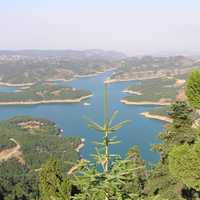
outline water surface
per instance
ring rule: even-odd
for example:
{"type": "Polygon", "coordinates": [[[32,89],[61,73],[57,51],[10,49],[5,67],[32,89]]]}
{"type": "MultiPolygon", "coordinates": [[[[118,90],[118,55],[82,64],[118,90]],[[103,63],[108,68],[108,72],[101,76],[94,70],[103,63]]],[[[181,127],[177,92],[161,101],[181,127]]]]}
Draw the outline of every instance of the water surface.
{"type": "MultiPolygon", "coordinates": [[[[103,122],[103,80],[112,72],[107,72],[97,76],[75,80],[68,82],[58,83],[83,89],[87,89],[92,90],[93,96],[88,102],[92,105],[86,106],[82,103],[78,104],[58,104],[40,105],[18,106],[0,106],[0,120],[19,115],[29,115],[39,117],[43,117],[56,122],[60,128],[64,128],[65,135],[74,136],[79,136],[86,139],[86,144],[81,153],[85,158],[90,158],[90,154],[94,152],[94,146],[91,141],[100,140],[102,134],[89,129],[83,117],[87,117],[99,122],[103,122]]],[[[119,111],[119,115],[116,121],[117,123],[121,120],[128,119],[132,121],[119,131],[117,135],[119,140],[121,140],[121,144],[115,145],[112,149],[113,152],[118,153],[123,156],[125,155],[130,147],[135,144],[139,146],[142,156],[146,160],[152,162],[158,160],[159,156],[150,150],[151,144],[158,143],[157,135],[162,129],[164,122],[144,118],[140,113],[152,109],[152,106],[135,106],[125,105],[119,102],[125,94],[121,91],[124,89],[131,83],[129,82],[119,83],[109,85],[110,109],[111,111],[117,110],[119,111]]]]}

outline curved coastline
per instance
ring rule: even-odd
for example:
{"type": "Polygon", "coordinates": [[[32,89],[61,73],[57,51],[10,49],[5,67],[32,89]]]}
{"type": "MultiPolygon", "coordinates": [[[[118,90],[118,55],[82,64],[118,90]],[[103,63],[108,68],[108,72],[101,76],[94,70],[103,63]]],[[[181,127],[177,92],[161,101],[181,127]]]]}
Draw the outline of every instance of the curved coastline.
{"type": "Polygon", "coordinates": [[[171,105],[171,103],[167,102],[158,102],[144,101],[137,102],[125,100],[126,99],[123,99],[119,102],[129,105],[157,105],[162,106],[171,105]]]}
{"type": "MultiPolygon", "coordinates": [[[[120,82],[126,82],[136,80],[148,80],[152,79],[163,78],[167,77],[167,75],[165,71],[160,71],[162,72],[154,75],[150,74],[150,75],[147,74],[143,76],[138,77],[138,76],[127,78],[129,77],[120,77],[122,78],[118,77],[114,78],[110,77],[106,80],[105,79],[105,83],[110,84],[120,82]]],[[[178,75],[182,75],[187,73],[191,71],[191,68],[183,68],[184,70],[180,72],[175,72],[173,69],[172,73],[173,71],[173,76],[178,75]]],[[[145,73],[146,71],[140,71],[140,76],[143,72],[145,73]]],[[[150,73],[152,72],[151,70],[150,73]]],[[[195,66],[194,68],[196,68],[195,66]]]]}
{"type": "MultiPolygon", "coordinates": [[[[75,151],[80,154],[80,150],[85,146],[85,139],[83,138],[82,137],[81,142],[76,148],[75,151]]],[[[74,165],[69,169],[70,170],[66,173],[69,175],[70,175],[79,168],[79,163],[74,165]]],[[[85,160],[82,158],[81,157],[80,162],[85,160]]]]}
{"type": "Polygon", "coordinates": [[[60,78],[56,79],[57,78],[53,79],[49,79],[46,81],[52,82],[61,81],[65,82],[69,82],[74,80],[84,78],[95,77],[106,72],[113,71],[117,69],[115,68],[109,68],[111,69],[106,69],[106,70],[93,73],[86,75],[77,75],[79,74],[75,75],[74,76],[74,77],[70,79],[66,79],[62,78],[58,79],[60,78]]]}
{"type": "Polygon", "coordinates": [[[104,83],[109,84],[121,82],[126,82],[136,80],[138,79],[108,79],[104,81],[104,83]]]}
{"type": "Polygon", "coordinates": [[[81,142],[76,148],[75,151],[79,153],[80,153],[80,151],[85,145],[85,139],[83,138],[82,137],[81,142]]]}
{"type": "MultiPolygon", "coordinates": [[[[116,67],[111,67],[113,68],[106,69],[102,71],[95,72],[90,74],[84,75],[80,75],[76,74],[71,78],[66,79],[64,78],[55,78],[44,80],[44,82],[54,82],[59,81],[68,82],[81,78],[93,77],[98,76],[98,75],[106,72],[113,71],[117,69],[116,67]]],[[[1,82],[0,80],[0,86],[17,87],[31,86],[35,84],[36,84],[36,82],[22,83],[17,83],[1,82]]]]}
{"type": "Polygon", "coordinates": [[[151,114],[148,112],[144,112],[139,114],[143,115],[145,118],[146,118],[158,120],[163,121],[170,123],[172,123],[173,120],[171,118],[164,116],[151,114]]]}
{"type": "MultiPolygon", "coordinates": [[[[103,82],[109,84],[123,82],[136,81],[149,80],[159,78],[162,76],[159,77],[142,77],[138,78],[140,77],[136,78],[131,78],[117,79],[113,79],[109,77],[108,79],[103,82]]],[[[162,77],[164,77],[163,75],[162,77]]]]}
{"type": "Polygon", "coordinates": [[[130,94],[138,95],[139,96],[143,94],[139,91],[134,91],[126,89],[122,91],[122,92],[130,94]]]}
{"type": "Polygon", "coordinates": [[[59,100],[49,100],[33,101],[25,101],[9,102],[0,102],[0,105],[31,105],[46,104],[61,103],[79,103],[83,100],[85,100],[93,96],[92,93],[91,95],[83,96],[79,98],[75,99],[65,99],[61,100],[63,99],[59,100]]]}
{"type": "Polygon", "coordinates": [[[13,87],[20,87],[31,86],[35,84],[34,82],[26,83],[22,83],[16,84],[18,83],[14,84],[16,83],[1,82],[0,81],[0,86],[4,86],[13,87]]]}

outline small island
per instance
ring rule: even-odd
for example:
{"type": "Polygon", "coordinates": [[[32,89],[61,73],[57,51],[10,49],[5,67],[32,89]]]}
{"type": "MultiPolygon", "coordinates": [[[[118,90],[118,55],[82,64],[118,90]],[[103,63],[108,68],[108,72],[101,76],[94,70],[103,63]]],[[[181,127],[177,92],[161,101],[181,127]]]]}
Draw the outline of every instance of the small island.
{"type": "Polygon", "coordinates": [[[90,91],[86,90],[82,90],[70,87],[67,87],[57,84],[58,83],[46,82],[44,83],[39,83],[25,87],[20,87],[14,92],[1,92],[0,95],[0,105],[30,105],[39,104],[60,103],[78,103],[82,101],[83,100],[90,98],[92,95],[90,91]]]}

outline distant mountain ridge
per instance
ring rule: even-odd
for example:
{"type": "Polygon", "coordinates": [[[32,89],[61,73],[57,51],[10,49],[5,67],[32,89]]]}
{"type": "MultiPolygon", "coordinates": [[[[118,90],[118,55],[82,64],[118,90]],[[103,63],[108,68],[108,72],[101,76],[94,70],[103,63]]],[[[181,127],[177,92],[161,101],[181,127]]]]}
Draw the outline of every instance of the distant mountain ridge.
{"type": "Polygon", "coordinates": [[[94,49],[92,50],[77,51],[71,50],[36,50],[0,51],[0,84],[5,85],[9,85],[30,84],[40,82],[62,80],[71,80],[75,78],[95,75],[112,69],[113,73],[107,81],[108,83],[114,82],[131,80],[152,79],[177,75],[188,74],[193,68],[200,68],[200,60],[183,56],[157,57],[150,56],[136,57],[126,57],[126,55],[122,53],[113,51],[107,51],[94,49]]]}
{"type": "Polygon", "coordinates": [[[78,50],[33,50],[29,49],[31,50],[0,50],[0,56],[4,55],[7,56],[23,56],[27,57],[46,58],[56,58],[75,59],[97,59],[114,60],[118,60],[123,59],[127,57],[124,53],[116,51],[107,51],[98,49],[78,50]]]}

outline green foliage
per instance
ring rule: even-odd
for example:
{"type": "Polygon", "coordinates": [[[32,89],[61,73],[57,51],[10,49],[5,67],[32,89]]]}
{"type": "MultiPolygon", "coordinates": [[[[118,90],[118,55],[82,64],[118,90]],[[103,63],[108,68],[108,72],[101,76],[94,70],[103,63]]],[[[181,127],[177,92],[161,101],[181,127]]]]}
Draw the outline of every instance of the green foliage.
{"type": "Polygon", "coordinates": [[[167,125],[163,133],[160,134],[159,137],[164,143],[160,144],[156,144],[153,148],[161,154],[161,160],[164,161],[167,157],[169,152],[173,146],[182,144],[186,143],[190,144],[194,142],[198,135],[198,130],[192,127],[192,123],[194,120],[194,112],[192,108],[185,102],[175,102],[171,107],[169,112],[169,116],[173,119],[173,123],[167,125]]]}
{"type": "Polygon", "coordinates": [[[39,184],[40,190],[40,196],[41,200],[70,200],[71,192],[71,185],[68,180],[63,178],[62,176],[61,169],[59,165],[58,161],[51,159],[52,160],[48,160],[42,167],[42,169],[40,172],[40,186],[39,184]]]}
{"type": "Polygon", "coordinates": [[[119,159],[121,160],[116,160],[112,162],[112,166],[110,169],[109,173],[98,171],[96,167],[89,166],[89,165],[85,166],[85,168],[78,172],[80,176],[77,176],[74,182],[75,185],[80,189],[81,193],[75,195],[74,199],[87,200],[101,200],[106,199],[113,200],[117,199],[122,200],[127,199],[125,200],[132,199],[138,199],[138,194],[133,190],[136,188],[131,188],[129,187],[131,186],[126,184],[131,183],[136,176],[135,172],[134,172],[137,168],[134,166],[130,160],[123,160],[119,159]]]}
{"type": "Polygon", "coordinates": [[[8,160],[4,162],[0,162],[0,199],[11,200],[35,200],[39,197],[38,180],[38,174],[37,174],[40,169],[42,164],[53,156],[60,160],[61,160],[61,170],[66,172],[79,157],[79,154],[74,150],[80,143],[80,138],[65,137],[60,135],[59,129],[55,125],[55,123],[43,119],[35,118],[25,116],[23,117],[16,117],[6,121],[0,123],[0,152],[3,150],[14,147],[17,144],[11,142],[10,138],[14,138],[21,147],[19,151],[23,152],[22,153],[22,157],[25,162],[25,165],[20,164],[19,160],[8,160]]]}
{"type": "MultiPolygon", "coordinates": [[[[42,163],[49,159],[51,156],[71,162],[76,162],[77,159],[79,159],[79,154],[74,150],[80,143],[80,138],[71,137],[67,137],[61,136],[59,130],[55,125],[55,123],[43,119],[28,117],[16,117],[9,120],[0,123],[0,139],[1,137],[0,146],[0,150],[1,150],[13,147],[15,144],[10,142],[10,138],[14,138],[21,146],[21,150],[23,154],[23,158],[28,166],[32,169],[36,169],[40,168],[42,163]],[[37,127],[39,122],[40,126],[37,127]],[[34,122],[37,122],[35,126],[34,122]],[[28,127],[27,123],[28,121],[28,127]]],[[[62,166],[66,169],[70,168],[71,164],[65,164],[62,166]]]]}
{"type": "MultiPolygon", "coordinates": [[[[176,153],[174,149],[178,148],[182,148],[182,145],[191,148],[190,146],[194,144],[197,139],[199,134],[199,130],[192,127],[194,120],[194,112],[189,105],[185,102],[177,102],[170,107],[169,115],[174,121],[166,126],[164,132],[160,134],[161,144],[154,145],[154,149],[160,152],[161,157],[161,161],[149,172],[149,176],[147,182],[145,186],[145,193],[152,196],[156,194],[160,195],[160,197],[168,199],[174,199],[178,200],[185,199],[193,199],[197,193],[192,187],[192,189],[179,178],[174,178],[174,175],[180,173],[185,175],[186,171],[182,170],[178,164],[182,159],[185,160],[185,164],[188,163],[188,170],[191,166],[191,174],[193,170],[190,160],[189,154],[185,151],[180,151],[178,155],[181,157],[175,157],[176,153]]],[[[185,179],[186,183],[189,181],[185,179]]],[[[198,168],[195,169],[198,171],[198,168]]]]}
{"type": "Polygon", "coordinates": [[[195,190],[200,191],[200,156],[199,158],[200,150],[200,138],[192,147],[187,144],[175,147],[172,150],[169,154],[169,168],[170,172],[172,175],[190,188],[194,188],[195,190]]]}
{"type": "Polygon", "coordinates": [[[131,181],[126,183],[126,187],[129,192],[134,192],[140,196],[144,195],[143,194],[144,186],[146,182],[147,178],[147,174],[145,166],[145,162],[142,159],[140,155],[140,153],[137,146],[135,145],[131,147],[128,152],[127,159],[130,160],[128,168],[130,167],[130,168],[135,166],[136,168],[134,171],[134,177],[132,173],[132,177],[131,181]]]}
{"type": "Polygon", "coordinates": [[[148,200],[168,200],[170,199],[163,198],[158,195],[151,197],[145,199],[148,200]]]}
{"type": "Polygon", "coordinates": [[[129,122],[129,120],[125,120],[114,125],[112,125],[114,119],[117,117],[118,111],[113,112],[113,113],[110,119],[109,120],[108,112],[109,114],[108,107],[108,97],[107,84],[105,84],[104,101],[104,123],[105,124],[101,125],[93,121],[88,121],[88,126],[93,129],[99,132],[103,133],[103,141],[101,142],[96,142],[97,145],[100,146],[100,147],[97,154],[96,153],[95,158],[98,164],[101,164],[102,167],[104,172],[108,172],[109,171],[110,157],[111,157],[109,149],[110,145],[119,143],[119,141],[117,141],[116,142],[115,137],[111,137],[111,134],[113,134],[120,129],[129,122]]]}
{"type": "Polygon", "coordinates": [[[38,199],[39,195],[38,185],[37,174],[33,171],[28,171],[30,170],[26,166],[22,165],[16,160],[12,159],[4,162],[0,162],[0,199],[5,200],[34,200],[38,199]]]}
{"type": "Polygon", "coordinates": [[[167,164],[159,163],[157,163],[149,173],[149,175],[146,183],[145,184],[144,193],[148,196],[153,197],[157,195],[159,195],[161,199],[166,199],[170,200],[173,199],[178,200],[182,200],[181,193],[182,186],[179,184],[177,182],[171,174],[169,173],[168,166],[167,164]]]}
{"type": "Polygon", "coordinates": [[[186,102],[182,101],[178,101],[174,104],[172,104],[171,108],[169,114],[168,112],[169,116],[173,119],[173,125],[176,127],[174,128],[179,128],[183,126],[187,126],[191,127],[193,122],[192,115],[194,111],[186,102]]]}
{"type": "Polygon", "coordinates": [[[194,70],[191,74],[188,80],[187,81],[186,94],[188,98],[189,103],[195,108],[199,109],[200,107],[200,70],[194,70]]]}

